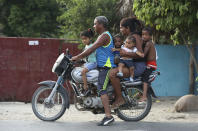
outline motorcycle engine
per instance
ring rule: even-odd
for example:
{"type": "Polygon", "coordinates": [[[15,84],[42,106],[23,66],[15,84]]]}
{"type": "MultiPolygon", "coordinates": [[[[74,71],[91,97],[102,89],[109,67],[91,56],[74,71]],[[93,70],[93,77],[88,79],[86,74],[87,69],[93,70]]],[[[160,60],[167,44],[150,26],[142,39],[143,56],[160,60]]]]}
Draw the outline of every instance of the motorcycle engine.
{"type": "Polygon", "coordinates": [[[83,102],[86,107],[93,108],[102,108],[103,106],[102,102],[100,97],[86,97],[83,101],[83,102]]]}

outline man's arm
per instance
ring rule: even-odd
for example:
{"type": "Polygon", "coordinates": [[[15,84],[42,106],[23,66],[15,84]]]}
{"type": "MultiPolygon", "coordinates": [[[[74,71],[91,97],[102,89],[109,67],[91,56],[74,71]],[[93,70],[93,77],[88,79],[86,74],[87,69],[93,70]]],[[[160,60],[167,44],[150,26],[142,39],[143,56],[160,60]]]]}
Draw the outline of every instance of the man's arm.
{"type": "Polygon", "coordinates": [[[72,58],[73,61],[82,59],[83,58],[89,55],[93,52],[98,48],[101,46],[103,46],[107,45],[110,41],[110,37],[106,34],[103,34],[99,37],[98,38],[91,47],[84,51],[78,55],[73,57],[72,58]]]}

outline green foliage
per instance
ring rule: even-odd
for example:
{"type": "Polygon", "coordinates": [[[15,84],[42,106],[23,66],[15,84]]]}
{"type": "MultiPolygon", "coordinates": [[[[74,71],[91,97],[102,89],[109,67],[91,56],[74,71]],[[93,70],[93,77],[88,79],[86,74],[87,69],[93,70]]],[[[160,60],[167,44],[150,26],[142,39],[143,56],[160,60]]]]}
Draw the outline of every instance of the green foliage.
{"type": "Polygon", "coordinates": [[[57,16],[59,16],[61,12],[60,11],[57,3],[56,0],[22,0],[18,1],[8,0],[0,0],[0,23],[4,25],[3,32],[5,35],[9,36],[13,36],[34,37],[52,37],[57,35],[58,33],[58,23],[56,20],[57,16]]]}
{"type": "Polygon", "coordinates": [[[118,15],[116,15],[116,11],[115,6],[117,1],[113,0],[109,1],[110,0],[19,0],[21,1],[15,0],[0,0],[0,24],[4,28],[0,31],[7,36],[12,36],[35,37],[60,37],[60,34],[65,34],[62,36],[63,38],[74,39],[79,38],[79,33],[84,30],[93,27],[93,21],[96,16],[101,15],[105,15],[109,19],[110,23],[109,27],[111,27],[109,31],[119,32],[119,23],[120,19],[118,15]]]}
{"type": "Polygon", "coordinates": [[[198,33],[198,7],[198,1],[194,0],[142,0],[134,0],[133,11],[134,9],[135,14],[140,20],[144,21],[146,25],[149,25],[155,27],[156,29],[161,31],[168,32],[171,34],[171,38],[175,44],[183,43],[187,44],[192,43],[196,40],[198,33]]]}
{"type": "Polygon", "coordinates": [[[119,23],[120,19],[119,18],[116,14],[115,12],[116,12],[115,6],[116,4],[116,0],[110,0],[112,1],[106,0],[61,0],[57,0],[60,5],[61,5],[63,14],[58,18],[58,21],[62,24],[61,29],[62,29],[62,33],[64,33],[66,38],[74,39],[79,38],[79,36],[80,32],[89,28],[92,28],[94,19],[97,16],[102,15],[106,16],[109,20],[110,22],[109,26],[110,28],[111,26],[110,31],[118,32],[119,27],[119,23]]]}

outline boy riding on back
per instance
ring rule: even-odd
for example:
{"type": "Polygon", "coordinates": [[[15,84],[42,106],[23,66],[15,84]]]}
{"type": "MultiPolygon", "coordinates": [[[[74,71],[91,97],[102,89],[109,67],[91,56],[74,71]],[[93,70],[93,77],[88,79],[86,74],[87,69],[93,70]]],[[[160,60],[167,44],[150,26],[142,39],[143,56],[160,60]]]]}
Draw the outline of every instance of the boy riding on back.
{"type": "Polygon", "coordinates": [[[154,44],[152,42],[152,32],[151,28],[147,28],[149,27],[142,29],[142,35],[144,50],[144,57],[146,60],[146,69],[143,74],[142,76],[143,86],[143,96],[140,101],[141,102],[145,102],[147,99],[147,93],[149,81],[149,77],[153,71],[155,71],[157,69],[156,58],[156,52],[154,44]]]}

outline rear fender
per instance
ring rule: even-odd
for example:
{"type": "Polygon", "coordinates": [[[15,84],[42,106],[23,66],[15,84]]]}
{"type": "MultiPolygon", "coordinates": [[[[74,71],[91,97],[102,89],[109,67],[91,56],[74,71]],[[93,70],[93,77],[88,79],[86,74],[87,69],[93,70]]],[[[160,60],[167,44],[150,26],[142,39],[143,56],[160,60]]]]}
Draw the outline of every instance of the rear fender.
{"type": "Polygon", "coordinates": [[[148,92],[153,96],[151,97],[157,98],[157,96],[156,96],[154,91],[152,87],[150,86],[148,90],[148,92]]]}
{"type": "MultiPolygon", "coordinates": [[[[57,89],[62,90],[63,90],[63,91],[65,94],[65,96],[66,108],[69,108],[70,105],[69,100],[68,92],[64,87],[63,85],[59,85],[61,86],[57,89]]],[[[44,81],[37,83],[42,86],[46,86],[52,88],[55,86],[56,82],[57,81],[53,81],[49,80],[48,81],[44,81]]]]}

